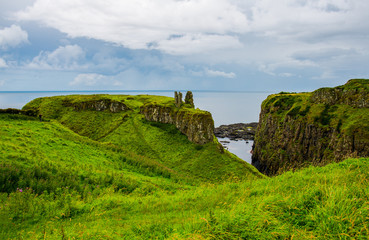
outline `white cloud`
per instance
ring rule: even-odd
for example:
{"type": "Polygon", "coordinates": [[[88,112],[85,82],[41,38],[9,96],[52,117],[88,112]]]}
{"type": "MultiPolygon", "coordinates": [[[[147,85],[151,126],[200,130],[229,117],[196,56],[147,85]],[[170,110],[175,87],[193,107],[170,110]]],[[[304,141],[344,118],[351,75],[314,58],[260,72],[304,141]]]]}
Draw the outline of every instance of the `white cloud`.
{"type": "Polygon", "coordinates": [[[216,77],[233,78],[237,77],[236,76],[236,74],[232,72],[227,73],[227,72],[220,71],[207,69],[206,70],[205,72],[207,76],[216,77]]]}
{"type": "Polygon", "coordinates": [[[332,72],[328,70],[329,71],[324,71],[320,74],[322,75],[320,75],[312,78],[315,79],[333,79],[338,77],[335,75],[336,74],[332,72]]]}
{"type": "Polygon", "coordinates": [[[94,73],[87,73],[79,74],[68,84],[77,89],[123,89],[127,90],[146,89],[164,89],[164,87],[168,87],[168,81],[163,79],[162,77],[151,73],[143,74],[134,68],[130,68],[115,75],[110,75],[108,76],[100,74],[94,73]]]}
{"type": "Polygon", "coordinates": [[[115,80],[112,84],[113,86],[117,86],[118,87],[123,86],[123,83],[121,81],[115,80]]]}
{"type": "Polygon", "coordinates": [[[4,85],[5,84],[5,80],[0,80],[0,87],[4,85]]]}
{"type": "MultiPolygon", "coordinates": [[[[145,78],[141,83],[146,88],[159,86],[160,80],[168,76],[175,76],[162,84],[163,88],[174,79],[183,78],[189,85],[192,78],[213,81],[215,77],[234,78],[242,85],[241,79],[252,79],[256,75],[272,80],[286,78],[291,81],[298,77],[311,79],[313,75],[328,79],[334,76],[341,77],[356,73],[365,76],[369,73],[366,66],[369,58],[369,46],[367,42],[369,35],[369,5],[367,0],[233,0],[139,0],[133,1],[99,0],[65,0],[61,1],[33,0],[34,4],[15,14],[15,19],[21,21],[37,21],[42,26],[50,27],[65,33],[70,37],[67,44],[74,44],[74,38],[78,38],[78,44],[82,45],[84,38],[101,40],[113,44],[115,53],[105,52],[98,54],[89,46],[94,45],[97,52],[104,48],[99,40],[83,48],[87,54],[75,44],[73,51],[67,51],[66,47],[61,47],[53,52],[41,52],[27,67],[50,69],[75,70],[79,72],[95,72],[110,75],[102,80],[95,82],[127,87],[137,85],[135,81],[140,78],[145,78]],[[134,49],[159,50],[155,51],[129,51],[118,46],[134,49]],[[151,77],[156,80],[150,86],[147,74],[160,75],[151,77]],[[63,58],[61,52],[71,56],[63,58]],[[125,78],[110,77],[117,74],[125,78]],[[220,66],[221,72],[215,66],[220,66]]],[[[7,66],[13,66],[12,61],[16,58],[6,56],[7,66]]]]}
{"type": "Polygon", "coordinates": [[[5,49],[9,48],[10,47],[15,47],[23,43],[27,43],[28,41],[28,33],[25,31],[21,29],[22,28],[16,25],[12,25],[11,27],[7,27],[3,29],[0,30],[0,48],[5,49]]]}
{"type": "Polygon", "coordinates": [[[236,5],[226,0],[188,0],[184,1],[170,0],[161,0],[153,1],[149,0],[121,1],[110,0],[102,1],[80,0],[67,0],[59,1],[37,0],[35,4],[23,11],[16,14],[17,20],[30,20],[39,21],[62,32],[66,33],[71,37],[87,37],[115,43],[133,49],[159,49],[174,54],[191,54],[191,45],[197,51],[204,45],[203,51],[219,48],[233,47],[235,43],[239,44],[236,34],[246,32],[248,25],[247,17],[236,5]],[[182,48],[188,50],[183,52],[182,48]]]}
{"type": "Polygon", "coordinates": [[[29,6],[33,4],[36,0],[13,0],[11,1],[3,1],[1,2],[0,15],[5,18],[9,18],[10,17],[12,12],[17,11],[19,11],[23,9],[27,6],[29,6]]]}
{"type": "Polygon", "coordinates": [[[369,9],[366,0],[317,0],[313,1],[291,0],[283,0],[279,1],[271,0],[246,1],[234,0],[188,0],[184,1],[172,0],[162,0],[152,1],[148,0],[122,1],[109,0],[103,1],[81,0],[68,0],[60,1],[38,0],[31,6],[16,14],[17,20],[31,20],[38,21],[66,33],[72,37],[85,37],[98,39],[123,45],[133,49],[144,49],[153,48],[177,54],[175,46],[181,47],[185,44],[196,46],[199,41],[207,41],[214,38],[224,40],[217,48],[231,47],[234,41],[228,43],[229,39],[238,40],[239,35],[250,32],[260,35],[282,38],[302,38],[306,40],[320,36],[325,36],[369,29],[368,21],[369,17],[366,13],[369,9]]]}
{"type": "Polygon", "coordinates": [[[352,15],[362,11],[359,5],[367,5],[365,0],[324,0],[310,1],[288,0],[275,1],[273,0],[261,0],[256,2],[252,9],[252,16],[253,20],[251,25],[252,31],[275,37],[305,37],[317,34],[321,35],[329,33],[346,31],[350,26],[346,25],[358,20],[356,18],[352,18],[352,15]]]}
{"type": "Polygon", "coordinates": [[[297,52],[292,55],[293,58],[299,60],[322,61],[328,61],[336,58],[343,57],[354,56],[358,54],[356,50],[355,49],[351,49],[331,48],[325,48],[323,49],[319,49],[307,51],[301,51],[297,52]]]}
{"type": "Polygon", "coordinates": [[[233,36],[223,35],[218,35],[192,34],[188,34],[183,36],[170,39],[163,40],[158,43],[154,48],[158,49],[170,54],[177,55],[182,55],[195,54],[204,52],[208,52],[220,49],[240,48],[242,45],[237,37],[233,36]]]}
{"type": "Polygon", "coordinates": [[[5,60],[1,58],[0,59],[0,68],[7,68],[8,66],[5,60]]]}
{"type": "Polygon", "coordinates": [[[296,71],[300,71],[306,69],[319,68],[319,65],[318,65],[312,61],[306,60],[287,59],[287,60],[279,62],[263,63],[258,63],[258,70],[272,76],[289,77],[296,75],[294,74],[289,72],[285,72],[286,70],[291,71],[291,70],[296,71]]]}
{"type": "Polygon", "coordinates": [[[37,69],[43,69],[64,70],[72,70],[77,69],[82,67],[79,62],[84,59],[85,55],[84,51],[80,46],[76,45],[68,45],[66,46],[61,46],[52,52],[44,51],[34,58],[27,66],[28,68],[37,69]]]}
{"type": "Polygon", "coordinates": [[[95,86],[99,84],[101,84],[106,78],[106,76],[94,73],[89,73],[87,74],[81,74],[77,75],[73,81],[69,83],[70,85],[75,86],[95,86]]]}
{"type": "Polygon", "coordinates": [[[279,76],[284,77],[292,77],[296,75],[291,73],[285,72],[284,73],[280,73],[279,76]]]}

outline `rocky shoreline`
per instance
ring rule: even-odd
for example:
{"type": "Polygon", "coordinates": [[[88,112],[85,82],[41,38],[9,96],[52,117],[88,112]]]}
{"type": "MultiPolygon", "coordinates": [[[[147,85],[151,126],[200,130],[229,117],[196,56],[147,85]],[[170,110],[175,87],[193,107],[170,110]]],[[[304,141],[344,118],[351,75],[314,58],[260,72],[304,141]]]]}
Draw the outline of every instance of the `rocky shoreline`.
{"type": "Polygon", "coordinates": [[[214,129],[214,133],[216,137],[223,138],[228,138],[231,140],[254,140],[254,137],[258,123],[256,122],[252,122],[254,123],[239,123],[227,125],[222,125],[214,129]]]}

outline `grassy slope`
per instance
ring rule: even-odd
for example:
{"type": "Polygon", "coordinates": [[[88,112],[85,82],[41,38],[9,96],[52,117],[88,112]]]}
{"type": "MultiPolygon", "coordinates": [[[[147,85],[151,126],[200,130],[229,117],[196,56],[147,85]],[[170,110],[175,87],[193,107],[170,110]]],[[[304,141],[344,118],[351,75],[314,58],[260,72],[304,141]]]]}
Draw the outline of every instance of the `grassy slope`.
{"type": "Polygon", "coordinates": [[[11,239],[145,239],[155,238],[182,239],[271,239],[284,238],[306,239],[310,238],[327,239],[364,239],[368,237],[369,225],[369,159],[353,159],[321,168],[312,167],[296,172],[288,172],[277,177],[247,181],[236,181],[211,184],[189,185],[166,178],[164,174],[149,172],[135,164],[135,159],[122,161],[120,152],[109,144],[95,142],[85,137],[81,137],[54,121],[41,123],[34,120],[8,119],[16,116],[1,115],[1,156],[1,184],[12,182],[4,187],[0,196],[0,239],[11,239]]]}
{"type": "MultiPolygon", "coordinates": [[[[224,165],[226,169],[211,166],[220,166],[222,159],[211,155],[216,150],[214,144],[208,144],[199,149],[169,125],[147,123],[137,114],[132,114],[108,135],[97,141],[76,134],[57,121],[39,122],[31,118],[5,114],[0,116],[0,230],[0,239],[147,239],[154,238],[165,239],[267,239],[286,238],[305,239],[315,237],[321,239],[364,239],[368,237],[369,221],[369,159],[353,159],[321,168],[310,168],[293,173],[289,172],[277,177],[261,179],[249,174],[245,179],[225,178],[231,181],[220,181],[219,174],[227,176],[227,170],[232,171],[232,164],[224,165]],[[175,145],[170,140],[183,143],[178,148],[178,155],[172,152],[175,145]],[[192,166],[185,157],[195,160],[192,166]],[[159,137],[166,145],[157,143],[159,137]],[[124,124],[137,128],[124,128],[124,124]],[[145,143],[139,148],[134,145],[145,143]],[[146,151],[139,153],[142,146],[146,151]],[[201,164],[208,165],[204,169],[201,164]]],[[[143,102],[130,100],[138,106],[143,102]]]]}
{"type": "Polygon", "coordinates": [[[149,158],[154,159],[176,171],[196,178],[219,181],[235,177],[238,178],[248,178],[250,174],[248,171],[252,171],[252,174],[259,175],[256,171],[243,161],[228,152],[220,154],[216,143],[210,143],[200,146],[191,142],[173,126],[168,124],[152,123],[143,120],[140,115],[130,118],[111,134],[101,140],[106,141],[119,145],[125,146],[132,151],[149,158]]]}
{"type": "Polygon", "coordinates": [[[88,138],[79,136],[55,121],[47,122],[39,122],[31,118],[25,121],[23,116],[5,115],[0,115],[1,126],[0,131],[1,169],[2,173],[1,186],[3,192],[11,192],[18,188],[32,187],[37,193],[41,193],[45,190],[52,191],[59,187],[69,186],[79,191],[79,186],[89,184],[114,186],[116,190],[131,192],[142,182],[154,181],[158,185],[154,180],[160,177],[160,181],[169,182],[168,178],[176,178],[176,173],[161,164],[146,159],[140,156],[110,144],[93,141],[88,138]]]}

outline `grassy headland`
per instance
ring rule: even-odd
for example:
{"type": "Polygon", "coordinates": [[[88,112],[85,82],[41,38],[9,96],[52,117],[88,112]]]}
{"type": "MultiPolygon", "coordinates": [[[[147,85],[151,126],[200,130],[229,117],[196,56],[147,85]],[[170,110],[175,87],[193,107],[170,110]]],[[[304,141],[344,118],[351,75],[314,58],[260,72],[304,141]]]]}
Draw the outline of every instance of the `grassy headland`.
{"type": "Polygon", "coordinates": [[[257,162],[258,169],[264,173],[271,175],[279,173],[289,169],[294,169],[308,166],[312,164],[321,166],[328,163],[341,161],[350,157],[369,157],[369,111],[369,79],[352,79],[344,85],[333,88],[323,88],[307,93],[283,93],[271,95],[263,102],[258,128],[255,138],[255,146],[253,158],[253,162],[257,162]]]}
{"type": "MultiPolygon", "coordinates": [[[[244,179],[260,177],[260,173],[253,167],[227,151],[223,152],[220,148],[215,136],[211,142],[201,145],[188,141],[187,137],[178,130],[171,124],[147,121],[140,112],[141,107],[147,104],[155,104],[159,106],[168,107],[174,111],[186,112],[188,116],[202,114],[204,111],[183,105],[180,109],[176,108],[173,98],[168,97],[141,95],[137,96],[121,95],[92,95],[88,96],[74,95],[35,99],[28,104],[22,109],[38,111],[46,119],[56,120],[50,123],[59,123],[78,134],[101,143],[109,144],[121,151],[123,156],[137,155],[150,165],[161,166],[177,178],[198,181],[213,181],[226,180],[234,177],[244,179]],[[125,110],[111,112],[111,103],[121,104],[125,110]]],[[[203,115],[208,118],[208,113],[203,115]]]]}

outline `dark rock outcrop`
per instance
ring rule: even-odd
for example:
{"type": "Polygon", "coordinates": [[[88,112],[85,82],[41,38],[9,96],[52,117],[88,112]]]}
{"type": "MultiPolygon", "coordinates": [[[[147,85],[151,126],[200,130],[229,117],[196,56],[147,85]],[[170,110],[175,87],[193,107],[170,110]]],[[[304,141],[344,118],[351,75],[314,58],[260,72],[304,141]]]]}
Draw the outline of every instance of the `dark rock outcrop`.
{"type": "Polygon", "coordinates": [[[195,143],[200,144],[204,144],[213,141],[214,133],[214,122],[210,113],[206,111],[196,110],[187,108],[183,108],[179,109],[171,106],[165,106],[153,104],[147,104],[142,106],[140,112],[144,115],[146,120],[151,121],[171,124],[175,125],[177,129],[187,136],[189,140],[195,143]]]}
{"type": "Polygon", "coordinates": [[[191,91],[187,91],[185,98],[185,104],[187,104],[191,107],[193,108],[195,107],[193,97],[193,93],[191,91]]]}
{"type": "Polygon", "coordinates": [[[183,102],[182,97],[182,93],[180,92],[175,91],[175,97],[174,95],[175,103],[176,107],[179,108],[182,106],[183,102]]]}
{"type": "Polygon", "coordinates": [[[369,104],[369,80],[350,80],[347,84],[334,88],[327,88],[319,89],[311,93],[270,95],[263,103],[255,139],[252,160],[252,164],[262,172],[269,175],[273,175],[285,170],[298,168],[310,165],[321,165],[331,162],[344,160],[349,157],[369,157],[369,104]]]}
{"type": "Polygon", "coordinates": [[[75,103],[68,103],[68,105],[72,105],[76,111],[87,110],[92,110],[101,111],[108,110],[113,113],[121,112],[124,111],[129,110],[128,106],[122,102],[114,101],[110,99],[102,99],[98,100],[94,100],[86,101],[75,103]]]}
{"type": "Polygon", "coordinates": [[[255,123],[239,123],[227,125],[222,125],[216,128],[215,127],[214,133],[216,137],[223,138],[228,138],[232,140],[242,139],[245,140],[254,140],[254,137],[258,123],[253,122],[255,123]]]}

